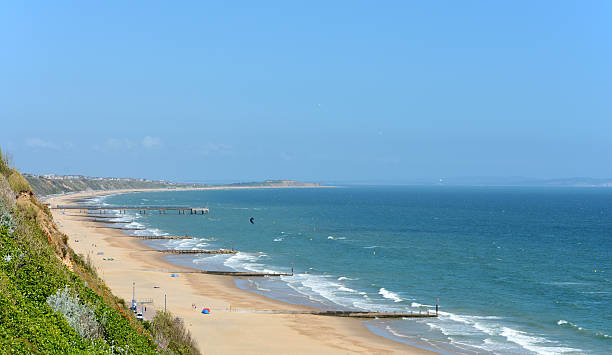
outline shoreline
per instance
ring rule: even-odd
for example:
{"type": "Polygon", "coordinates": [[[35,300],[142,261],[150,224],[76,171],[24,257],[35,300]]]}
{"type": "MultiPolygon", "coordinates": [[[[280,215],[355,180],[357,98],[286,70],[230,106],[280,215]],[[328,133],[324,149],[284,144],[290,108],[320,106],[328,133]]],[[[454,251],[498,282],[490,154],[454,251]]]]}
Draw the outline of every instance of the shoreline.
{"type": "MultiPolygon", "coordinates": [[[[195,269],[171,263],[163,259],[164,255],[119,230],[95,228],[90,228],[101,223],[83,220],[52,209],[54,218],[61,230],[69,236],[69,244],[77,253],[90,257],[98,272],[115,295],[125,299],[128,305],[132,297],[132,282],[136,282],[136,299],[151,299],[157,311],[164,308],[164,295],[167,295],[167,309],[182,319],[203,353],[345,353],[349,352],[374,353],[432,354],[433,352],[374,334],[358,319],[335,318],[301,314],[269,314],[253,312],[253,310],[310,310],[314,308],[282,302],[239,288],[234,281],[234,277],[184,273],[178,270],[190,271],[195,269]],[[208,315],[200,314],[199,310],[204,307],[210,308],[212,312],[208,315]],[[170,277],[169,270],[178,271],[179,277],[170,277]],[[113,261],[103,260],[112,257],[113,261]]],[[[48,202],[55,204],[71,204],[83,199],[98,196],[138,192],[163,191],[269,188],[316,188],[320,186],[271,186],[232,186],[176,189],[135,189],[80,192],[48,197],[48,202]]]]}
{"type": "Polygon", "coordinates": [[[339,188],[342,186],[330,185],[309,185],[297,186],[283,185],[249,186],[238,186],[220,185],[218,186],[186,187],[168,188],[145,188],[127,189],[105,190],[72,191],[59,194],[42,195],[37,197],[42,201],[46,201],[62,197],[67,197],[71,196],[84,198],[96,196],[102,196],[119,194],[145,192],[181,191],[221,190],[261,189],[306,189],[310,188],[314,189],[323,188],[339,188]]]}

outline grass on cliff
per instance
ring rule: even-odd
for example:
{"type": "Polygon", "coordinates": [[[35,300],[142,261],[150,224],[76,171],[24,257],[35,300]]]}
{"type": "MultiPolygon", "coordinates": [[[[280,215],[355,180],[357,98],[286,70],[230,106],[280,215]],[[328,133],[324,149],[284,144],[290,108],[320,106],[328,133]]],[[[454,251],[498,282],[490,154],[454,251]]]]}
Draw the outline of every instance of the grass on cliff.
{"type": "Polygon", "coordinates": [[[99,293],[90,287],[91,283],[101,283],[92,276],[87,275],[82,261],[70,259],[70,253],[66,252],[64,259],[57,252],[54,238],[45,230],[46,226],[39,224],[45,213],[35,201],[27,201],[33,197],[24,195],[15,198],[16,193],[11,189],[14,195],[6,194],[8,183],[4,175],[0,175],[0,198],[2,221],[0,228],[0,348],[6,353],[20,354],[43,353],[55,354],[76,353],[155,353],[157,348],[148,333],[138,330],[136,321],[124,316],[118,302],[104,302],[114,298],[107,289],[99,293]],[[61,313],[55,311],[47,301],[61,289],[68,289],[77,297],[82,306],[91,309],[101,329],[101,336],[94,339],[81,336],[80,330],[70,325],[67,318],[61,313]],[[67,265],[71,266],[76,272],[70,271],[67,265]]]}
{"type": "Polygon", "coordinates": [[[25,193],[32,192],[30,185],[26,179],[16,170],[12,170],[11,174],[8,177],[8,183],[12,190],[18,193],[25,193]]]}
{"type": "Polygon", "coordinates": [[[3,154],[1,148],[0,151],[0,175],[8,176],[10,172],[10,165],[9,160],[5,154],[3,154]]]}
{"type": "MultiPolygon", "coordinates": [[[[181,354],[197,353],[191,342],[183,343],[184,339],[169,337],[178,340],[177,346],[170,346],[170,341],[164,348],[155,342],[156,336],[126,308],[125,302],[116,297],[97,275],[94,267],[81,256],[76,254],[67,244],[68,237],[57,228],[48,209],[35,198],[28,183],[18,171],[12,168],[0,151],[0,353],[15,354],[114,354],[150,354],[154,353],[181,354]]],[[[185,332],[181,327],[177,333],[185,332]]]]}

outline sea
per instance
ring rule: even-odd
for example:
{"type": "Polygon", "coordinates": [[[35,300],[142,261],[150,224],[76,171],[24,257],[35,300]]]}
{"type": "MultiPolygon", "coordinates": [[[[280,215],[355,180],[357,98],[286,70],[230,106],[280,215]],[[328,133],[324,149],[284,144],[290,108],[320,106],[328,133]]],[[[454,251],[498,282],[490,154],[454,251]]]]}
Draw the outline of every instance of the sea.
{"type": "Polygon", "coordinates": [[[310,306],[325,310],[356,310],[435,313],[436,303],[439,307],[439,318],[377,319],[362,322],[373,333],[401,342],[446,354],[612,354],[612,188],[400,186],[349,186],[329,188],[296,188],[142,192],[98,197],[88,202],[108,205],[185,206],[203,206],[211,208],[207,215],[149,212],[145,215],[132,211],[118,217],[125,218],[127,226],[147,228],[131,234],[186,235],[196,238],[189,240],[160,240],[146,242],[156,248],[195,249],[236,249],[239,253],[231,255],[174,255],[166,257],[173,263],[202,269],[273,272],[294,272],[293,276],[255,278],[235,281],[238,287],[282,301],[310,306]]]}

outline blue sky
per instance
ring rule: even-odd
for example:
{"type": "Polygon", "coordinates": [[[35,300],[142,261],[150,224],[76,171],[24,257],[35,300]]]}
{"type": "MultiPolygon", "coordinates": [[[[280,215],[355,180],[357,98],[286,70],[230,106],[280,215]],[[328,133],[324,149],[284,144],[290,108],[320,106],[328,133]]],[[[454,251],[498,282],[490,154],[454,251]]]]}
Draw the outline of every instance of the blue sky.
{"type": "Polygon", "coordinates": [[[467,176],[519,176],[553,178],[579,176],[612,177],[612,3],[608,1],[384,1],[298,1],[188,2],[61,2],[5,2],[0,7],[0,146],[13,155],[16,166],[25,172],[140,177],[198,181],[237,181],[285,178],[314,181],[410,182],[419,179],[467,176]]]}

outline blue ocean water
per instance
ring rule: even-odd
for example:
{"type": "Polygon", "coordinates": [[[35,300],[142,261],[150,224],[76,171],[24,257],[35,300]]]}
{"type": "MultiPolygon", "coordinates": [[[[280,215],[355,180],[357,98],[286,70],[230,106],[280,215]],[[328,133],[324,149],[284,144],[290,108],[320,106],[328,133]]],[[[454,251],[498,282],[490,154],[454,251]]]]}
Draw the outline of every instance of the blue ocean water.
{"type": "Polygon", "coordinates": [[[238,286],[279,299],[329,309],[356,309],[398,311],[431,311],[439,297],[440,317],[436,319],[377,320],[364,322],[373,332],[401,341],[449,353],[568,354],[612,354],[612,191],[607,189],[561,188],[437,187],[352,187],[309,189],[270,189],[150,192],[107,196],[101,201],[111,205],[185,205],[210,207],[210,214],[203,216],[164,214],[133,215],[136,224],[149,228],[139,233],[188,234],[199,239],[156,242],[157,246],[176,248],[234,248],[240,251],[237,255],[195,256],[173,256],[173,262],[206,269],[266,270],[288,272],[293,261],[295,277],[256,279],[240,282],[238,286]]]}

